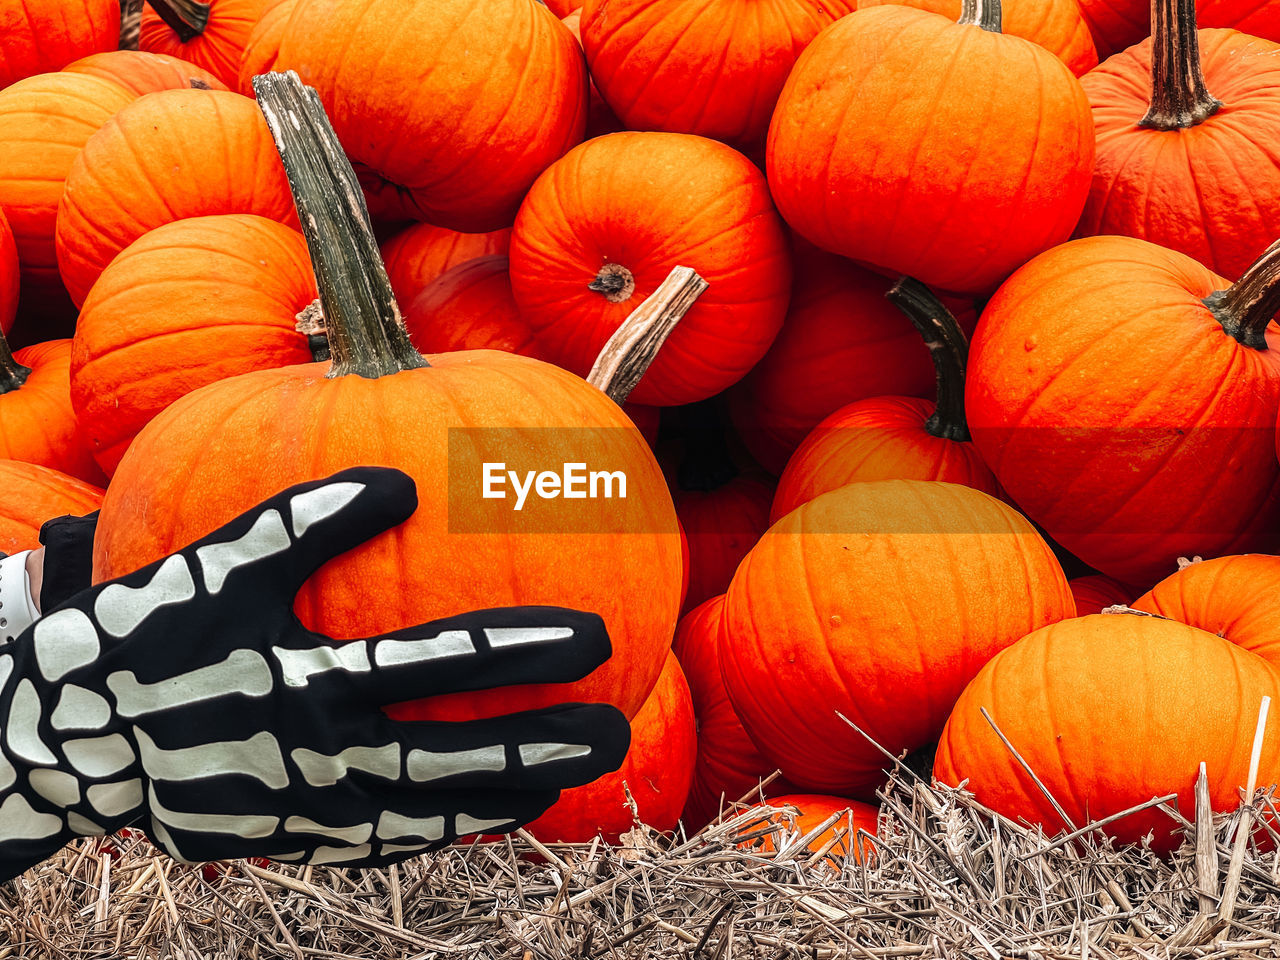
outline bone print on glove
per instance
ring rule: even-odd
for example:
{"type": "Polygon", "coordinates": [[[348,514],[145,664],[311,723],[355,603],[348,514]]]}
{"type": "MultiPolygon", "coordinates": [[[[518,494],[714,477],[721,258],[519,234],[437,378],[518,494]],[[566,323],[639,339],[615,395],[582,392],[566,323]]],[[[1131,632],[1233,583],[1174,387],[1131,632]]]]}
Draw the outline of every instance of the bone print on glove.
{"type": "Polygon", "coordinates": [[[78,835],[98,835],[138,822],[169,855],[187,862],[257,856],[296,862],[367,865],[388,864],[472,833],[510,831],[542,814],[565,788],[585,783],[619,766],[629,745],[630,729],[621,712],[604,704],[572,704],[471,722],[394,722],[378,706],[409,699],[521,683],[571,682],[591,672],[611,655],[608,635],[598,615],[550,607],[520,607],[474,612],[343,645],[304,629],[291,609],[298,587],[324,562],[405,520],[417,506],[413,480],[396,470],[360,467],[284,491],[195,544],[129,576],[79,593],[0,652],[0,879],[9,879],[78,835]]]}

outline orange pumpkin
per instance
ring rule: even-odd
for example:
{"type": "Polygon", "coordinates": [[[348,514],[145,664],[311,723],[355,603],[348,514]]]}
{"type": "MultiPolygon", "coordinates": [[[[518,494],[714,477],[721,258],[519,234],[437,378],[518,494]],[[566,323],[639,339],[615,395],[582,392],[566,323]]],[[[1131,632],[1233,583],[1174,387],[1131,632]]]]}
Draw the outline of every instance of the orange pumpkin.
{"type": "Polygon", "coordinates": [[[1280,301],[1280,250],[1274,250],[1234,286],[1184,255],[1137,239],[1109,236],[1076,240],[1041,255],[1013,275],[987,305],[970,351],[966,412],[975,443],[1009,496],[1058,543],[1096,570],[1126,583],[1151,584],[1165,575],[1183,555],[1215,556],[1268,547],[1280,518],[1280,468],[1276,460],[1274,430],[1280,407],[1280,356],[1271,319],[1280,301]]]}
{"type": "Polygon", "coordinates": [[[74,302],[81,306],[94,282],[112,259],[142,234],[170,221],[217,214],[246,213],[293,224],[296,220],[283,170],[254,101],[233,92],[194,90],[167,90],[132,102],[109,120],[90,138],[70,168],[58,214],[56,236],[58,263],[63,281],[74,302]]]}
{"type": "Polygon", "coordinates": [[[1097,158],[1088,200],[1076,231],[1077,236],[1115,234],[1137,237],[1183,252],[1228,279],[1237,279],[1280,232],[1280,44],[1227,30],[1196,30],[1194,0],[1159,0],[1162,11],[1158,43],[1149,39],[1113,57],[1082,80],[1092,106],[1097,136],[1097,158]],[[1154,50],[1156,79],[1152,82],[1154,50]]]}
{"type": "Polygon", "coordinates": [[[305,82],[317,88],[350,158],[400,200],[400,208],[414,218],[459,230],[489,231],[510,225],[522,198],[538,175],[582,138],[586,120],[587,76],[582,53],[568,29],[541,3],[516,0],[299,0],[281,41],[277,69],[297,69],[305,82]]]}
{"type": "Polygon", "coordinates": [[[968,341],[955,318],[925,286],[904,277],[887,294],[924,338],[937,372],[937,398],[935,404],[913,397],[881,397],[858,401],[831,414],[808,436],[790,460],[780,477],[770,516],[772,522],[816,496],[855,481],[896,479],[935,480],[961,484],[1000,497],[1000,486],[972,443],[964,416],[964,384],[968,341]]]}
{"type": "Polygon", "coordinates": [[[582,12],[582,35],[591,74],[607,103],[628,129],[690,133],[724,141],[748,152],[761,148],[777,98],[798,55],[825,26],[856,9],[855,0],[782,0],[762,6],[752,0],[716,0],[693,4],[678,0],[585,0],[582,12]]]}
{"type": "Polygon", "coordinates": [[[465,351],[422,358],[404,334],[349,166],[320,166],[319,139],[332,159],[342,155],[318,108],[283,74],[258,79],[259,92],[299,187],[297,198],[316,270],[333,362],[259,371],[218,381],[180,398],[143,429],[121,461],[102,511],[95,544],[95,576],[99,581],[139,567],[207,533],[273,491],[359,463],[399,467],[416,480],[419,507],[407,522],[326,564],[302,587],[295,608],[305,625],[341,639],[376,634],[472,609],[525,604],[548,604],[597,611],[606,623],[614,651],[610,660],[578,683],[516,687],[418,702],[392,711],[397,717],[430,719],[501,713],[570,700],[613,703],[633,718],[658,678],[675,626],[679,602],[679,544],[671,499],[647,444],[612,399],[566,371],[536,360],[494,351],[465,351]],[[505,463],[508,471],[547,470],[578,462],[626,474],[627,498],[531,499],[517,513],[513,498],[481,498],[484,462],[505,463]],[[332,279],[363,270],[361,284],[337,284],[332,279]],[[605,569],[626,569],[623,578],[600,576],[605,569]],[[368,299],[357,303],[353,291],[368,291],[368,299]]]}
{"type": "MultiPolygon", "coordinates": [[[[815,853],[826,848],[832,840],[836,840],[828,854],[840,857],[853,856],[855,861],[862,862],[865,857],[874,857],[874,847],[857,835],[860,830],[875,836],[878,831],[879,808],[870,804],[830,795],[793,793],[770,797],[766,802],[768,808],[794,808],[794,814],[791,810],[770,815],[769,822],[786,824],[787,832],[798,839],[807,835],[834,815],[843,814],[833,825],[813,839],[806,847],[807,851],[815,853]]],[[[769,853],[776,851],[775,834],[760,838],[757,842],[762,852],[769,853]]]]}
{"type": "Polygon", "coordinates": [[[821,247],[894,274],[904,273],[938,289],[977,294],[989,292],[1026,260],[1069,237],[1086,199],[1095,152],[1088,102],[1078,81],[1058,58],[1028,40],[999,33],[999,0],[983,0],[979,23],[977,0],[965,0],[966,15],[958,24],[936,14],[897,5],[863,8],[825,29],[801,55],[782,92],[768,133],[768,182],[781,214],[795,230],[821,247]]]}
{"type": "MultiPolygon", "coordinates": [[[[1206,763],[1213,811],[1235,811],[1247,777],[1251,744],[1262,696],[1280,697],[1280,675],[1265,660],[1207,632],[1173,621],[1128,615],[1096,615],[1064,621],[1036,631],[993,658],[961,695],[940,739],[934,765],[935,779],[954,786],[965,780],[980,802],[1011,819],[1043,824],[1049,834],[1081,826],[1167,794],[1178,793],[1170,805],[1194,820],[1194,786],[1200,762],[1206,763]],[[1065,824],[979,711],[985,710],[1071,819],[1065,824]]],[[[1109,824],[1104,830],[1122,843],[1136,842],[1150,831],[1153,850],[1166,853],[1183,842],[1175,821],[1159,810],[1150,809],[1109,824]]],[[[1263,744],[1258,784],[1280,781],[1280,729],[1272,719],[1263,744]]]]}
{"type": "Polygon", "coordinates": [[[93,53],[115,49],[119,44],[121,16],[119,0],[7,0],[0,11],[0,90],[27,77],[58,70],[75,60],[93,53]]]}
{"type": "Polygon", "coordinates": [[[249,34],[244,46],[240,61],[237,89],[246,96],[253,96],[252,77],[274,70],[281,41],[296,4],[297,0],[265,0],[261,14],[249,34]]]}
{"type": "Polygon", "coordinates": [[[0,206],[0,336],[5,335],[11,327],[16,313],[19,293],[19,263],[17,250],[12,231],[5,216],[4,209],[0,206]]]}
{"type": "Polygon", "coordinates": [[[266,0],[149,0],[143,12],[139,44],[140,50],[183,58],[211,72],[231,90],[237,87],[242,55],[252,32],[262,15],[266,0]]]}
{"type": "Polygon", "coordinates": [[[381,244],[381,252],[394,294],[399,302],[409,304],[429,284],[449,269],[474,258],[496,254],[507,255],[511,232],[509,228],[487,233],[467,234],[423,223],[413,225],[397,233],[381,244]]]}
{"type": "Polygon", "coordinates": [[[1246,554],[1188,563],[1133,602],[1133,608],[1181,622],[1220,636],[1280,668],[1280,557],[1261,554],[1246,554]]]}
{"type": "Polygon", "coordinates": [[[64,68],[64,72],[90,75],[116,83],[137,96],[162,90],[188,88],[222,90],[228,89],[223,82],[206,70],[177,57],[134,50],[119,50],[95,54],[78,60],[64,68]]]}
{"type": "Polygon", "coordinates": [[[840,711],[886,749],[896,754],[935,741],[959,693],[992,655],[1037,628],[1074,615],[1074,604],[1063,572],[1049,547],[1026,520],[999,500],[966,487],[939,482],[898,480],[854,483],[818,497],[777,521],[741,563],[727,592],[720,642],[721,669],[731,702],[753,742],[797,787],[868,798],[883,781],[884,756],[835,714],[840,711]]]}
{"type": "Polygon", "coordinates": [[[635,402],[664,406],[685,404],[709,397],[736,382],[761,358],[781,326],[790,293],[791,271],[785,236],[761,172],[742,155],[718,142],[682,134],[625,132],[601,137],[579,146],[549,168],[533,186],[520,209],[511,238],[511,284],[520,311],[534,329],[546,359],[586,376],[605,342],[632,310],[651,294],[677,265],[692,267],[710,286],[683,318],[632,395],[635,402]]]}
{"type": "Polygon", "coordinates": [[[297,315],[317,297],[304,238],[296,230],[260,217],[242,214],[184,219],[160,226],[127,246],[104,271],[85,302],[75,333],[71,372],[71,400],[100,467],[110,476],[139,430],[176,399],[207,383],[249,371],[312,362],[307,337],[295,329],[297,315]]]}
{"type": "Polygon", "coordinates": [[[494,349],[534,357],[538,356],[532,330],[522,318],[512,296],[508,272],[508,258],[501,254],[470,259],[447,271],[430,283],[413,299],[404,315],[405,325],[411,339],[420,351],[432,353],[471,349],[494,349]]]}
{"type": "Polygon", "coordinates": [[[39,531],[44,522],[63,515],[82,516],[99,508],[103,493],[101,489],[49,468],[10,459],[0,459],[0,554],[11,554],[39,548],[39,531]]]}
{"type": "Polygon", "coordinates": [[[1108,607],[1116,605],[1127,605],[1132,601],[1133,591],[1123,583],[1100,574],[1072,578],[1069,583],[1076,604],[1077,616],[1083,616],[1100,613],[1108,607]]]}

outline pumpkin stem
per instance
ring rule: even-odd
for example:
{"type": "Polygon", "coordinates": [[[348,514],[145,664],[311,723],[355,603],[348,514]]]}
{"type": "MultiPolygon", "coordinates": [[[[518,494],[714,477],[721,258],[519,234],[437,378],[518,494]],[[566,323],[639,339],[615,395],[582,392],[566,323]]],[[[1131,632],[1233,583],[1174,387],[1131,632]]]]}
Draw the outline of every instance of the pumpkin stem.
{"type": "Polygon", "coordinates": [[[0,394],[4,394],[18,389],[25,383],[32,372],[31,368],[18,364],[14,359],[8,344],[2,332],[0,332],[0,394]]]}
{"type": "Polygon", "coordinates": [[[373,234],[365,202],[355,174],[325,114],[316,90],[303,86],[296,72],[266,74],[253,78],[255,94],[282,159],[311,257],[332,358],[328,378],[354,374],[371,379],[429,365],[409,340],[373,234]]]}
{"type": "Polygon", "coordinates": [[[684,443],[684,453],[677,472],[677,485],[681,490],[710,492],[727,484],[739,475],[740,471],[729,451],[725,423],[715,397],[678,408],[684,443]]]}
{"type": "Polygon", "coordinates": [[[597,276],[588,286],[588,290],[604,295],[609,302],[616,303],[629,299],[633,295],[635,288],[635,282],[632,273],[624,266],[612,263],[608,263],[602,266],[597,276]]]}
{"type": "Polygon", "coordinates": [[[934,437],[966,442],[971,439],[965,416],[964,400],[968,342],[956,319],[927,286],[913,278],[904,276],[884,295],[908,317],[924,339],[935,367],[937,383],[937,401],[935,413],[925,422],[925,430],[934,437]]]}
{"type": "Polygon", "coordinates": [[[989,32],[1002,33],[1002,19],[1001,0],[962,0],[962,13],[957,23],[967,25],[976,25],[989,32]]]}
{"type": "Polygon", "coordinates": [[[1225,332],[1243,345],[1258,350],[1267,350],[1266,333],[1267,327],[1280,309],[1280,240],[1270,246],[1229,289],[1212,292],[1203,301],[1225,332]]]}
{"type": "Polygon", "coordinates": [[[662,345],[678,323],[710,284],[689,267],[677,266],[656,290],[627,317],[605,344],[586,379],[616,402],[622,404],[652,363],[662,345]]]}
{"type": "Polygon", "coordinates": [[[140,29],[143,4],[143,0],[121,0],[121,28],[119,49],[124,50],[136,51],[139,47],[140,29]]]}
{"type": "Polygon", "coordinates": [[[1161,130],[1183,129],[1195,126],[1214,114],[1222,107],[1222,103],[1210,94],[1205,85],[1198,42],[1195,0],[1151,0],[1152,50],[1152,95],[1148,111],[1139,123],[1140,126],[1161,130]]]}
{"type": "Polygon", "coordinates": [[[202,34],[207,26],[212,4],[198,0],[146,0],[156,13],[178,36],[182,43],[189,42],[202,34]]]}

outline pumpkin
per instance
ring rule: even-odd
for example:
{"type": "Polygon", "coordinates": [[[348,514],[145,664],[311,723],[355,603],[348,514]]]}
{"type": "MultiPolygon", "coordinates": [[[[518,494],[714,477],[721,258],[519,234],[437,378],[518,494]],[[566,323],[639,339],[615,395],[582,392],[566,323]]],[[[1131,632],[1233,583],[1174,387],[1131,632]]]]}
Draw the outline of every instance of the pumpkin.
{"type": "Polygon", "coordinates": [[[1137,237],[1183,252],[1228,279],[1237,279],[1280,232],[1280,44],[1225,30],[1195,31],[1195,0],[1158,0],[1161,14],[1157,36],[1114,56],[1082,80],[1092,106],[1097,135],[1097,158],[1088,200],[1076,231],[1078,236],[1113,234],[1137,237]]]}
{"type": "Polygon", "coordinates": [[[102,271],[120,251],[149,230],[175,220],[216,214],[249,213],[284,222],[296,222],[284,173],[254,101],[233,92],[193,90],[167,90],[132,102],[109,120],[85,144],[69,171],[57,219],[56,242],[60,274],[74,302],[80,306],[102,271]]]}
{"type": "Polygon", "coordinates": [[[86,300],[77,325],[71,368],[71,401],[99,464],[109,477],[138,431],[173,401],[207,383],[253,370],[313,362],[307,337],[295,329],[297,315],[317,297],[305,241],[297,231],[261,217],[240,214],[185,219],[162,225],[130,244],[107,267],[86,300]]]}
{"type": "MultiPolygon", "coordinates": [[[[607,133],[620,132],[626,128],[604,101],[593,80],[589,79],[589,98],[587,124],[584,139],[590,139],[607,133]]],[[[579,8],[562,17],[562,21],[581,45],[582,40],[580,27],[581,9],[579,8]]]]}
{"type": "Polygon", "coordinates": [[[6,334],[11,327],[16,313],[19,293],[19,264],[17,248],[3,208],[0,206],[0,336],[6,334]]]}
{"type": "Polygon", "coordinates": [[[116,83],[137,96],[168,89],[181,89],[186,88],[223,90],[228,89],[217,77],[200,67],[174,56],[163,55],[134,50],[118,50],[91,55],[69,64],[63,72],[91,75],[116,83]]]}
{"type": "Polygon", "coordinates": [[[140,50],[183,58],[211,72],[230,89],[237,88],[243,51],[255,26],[263,14],[265,0],[148,0],[143,12],[139,42],[140,50]]]}
{"type": "MultiPolygon", "coordinates": [[[[728,698],[720,668],[719,635],[724,596],[720,595],[700,603],[681,618],[672,644],[690,688],[694,713],[697,719],[697,757],[687,804],[681,818],[688,830],[697,830],[717,817],[723,807],[745,797],[776,769],[763,757],[748,737],[728,698]]],[[[771,788],[784,793],[787,788],[775,780],[771,788]]]]}
{"type": "Polygon", "coordinates": [[[280,44],[297,0],[265,0],[261,14],[249,33],[241,55],[237,87],[238,91],[247,96],[253,96],[252,77],[274,70],[280,44]]]}
{"type": "Polygon", "coordinates": [[[121,16],[119,0],[6,0],[0,13],[0,89],[30,76],[58,70],[75,60],[93,53],[115,49],[119,43],[121,16]]]}
{"type": "Polygon", "coordinates": [[[966,412],[975,443],[1007,493],[1048,535],[1097,571],[1126,583],[1151,584],[1165,575],[1182,555],[1212,556],[1265,548],[1280,518],[1280,475],[1273,436],[1280,400],[1280,355],[1266,348],[1271,319],[1280,304],[1280,250],[1273,250],[1234,285],[1181,254],[1138,239],[1106,236],[1073,241],[1035,258],[1007,281],[987,305],[970,350],[966,412]]]}
{"type": "Polygon", "coordinates": [[[522,318],[512,297],[508,271],[508,257],[501,255],[491,255],[468,260],[448,270],[425,287],[411,302],[404,315],[405,325],[411,340],[420,351],[431,353],[470,349],[494,349],[534,357],[538,357],[532,330],[522,318]]]}
{"type": "Polygon", "coordinates": [[[627,129],[689,133],[722,140],[748,152],[760,149],[782,86],[798,55],[825,26],[856,9],[856,0],[782,0],[762,6],[749,0],[717,0],[693,4],[679,0],[585,0],[582,12],[582,35],[590,72],[603,97],[627,129]]]}
{"type": "Polygon", "coordinates": [[[586,119],[587,77],[582,53],[569,31],[543,4],[516,0],[299,0],[279,46],[278,68],[299,70],[304,81],[317,88],[350,158],[372,178],[400,197],[402,209],[418,219],[459,230],[482,232],[510,226],[520,202],[537,175],[582,139],[586,119]]]}
{"type": "Polygon", "coordinates": [[[816,496],[855,481],[896,479],[937,480],[966,485],[998,497],[1001,493],[999,485],[971,442],[964,414],[964,382],[968,343],[956,319],[928,288],[906,277],[892,287],[887,296],[904,313],[925,341],[936,369],[937,398],[935,403],[911,397],[881,397],[858,401],[831,414],[808,436],[790,460],[780,477],[770,516],[772,522],[816,496]]]}
{"type": "Polygon", "coordinates": [[[1095,152],[1088,102],[1078,81],[1058,58],[1024,38],[1000,34],[1000,0],[965,0],[965,15],[958,24],[932,13],[898,5],[863,8],[825,29],[801,55],[782,92],[770,127],[767,152],[769,184],[781,214],[795,230],[821,247],[894,274],[908,274],[938,289],[975,294],[988,293],[1029,258],[1069,237],[1086,199],[1095,152]]]}
{"type": "Polygon", "coordinates": [[[604,343],[623,321],[680,264],[693,268],[711,285],[672,334],[632,396],[637,403],[666,406],[691,403],[714,395],[740,379],[764,354],[782,324],[790,292],[791,270],[785,236],[760,171],[739,153],[720,143],[684,134],[624,132],[601,137],[578,146],[539,177],[522,204],[511,236],[511,284],[519,310],[535,331],[546,359],[585,376],[604,343]]]}
{"type": "MultiPolygon", "coordinates": [[[[1094,38],[1100,58],[1104,59],[1141,41],[1151,33],[1151,0],[1076,0],[1094,38]]],[[[1229,27],[1254,36],[1280,41],[1280,0],[1199,0],[1199,24],[1208,27],[1229,27]]]]}
{"type": "MultiPolygon", "coordinates": [[[[1200,762],[1206,763],[1213,811],[1235,811],[1247,776],[1251,743],[1261,698],[1280,695],[1280,676],[1265,660],[1207,632],[1173,621],[1128,615],[1096,615],[1059,622],[1036,631],[993,658],[962,693],[944,729],[935,758],[934,775],[939,782],[956,786],[965,780],[980,802],[1009,818],[1043,825],[1049,834],[1080,827],[1161,796],[1178,794],[1170,803],[1187,819],[1194,819],[1194,786],[1200,762]],[[981,714],[985,710],[1070,818],[1066,824],[981,714]]],[[[1175,821],[1159,810],[1149,809],[1109,823],[1104,831],[1121,843],[1137,842],[1150,831],[1154,851],[1165,854],[1183,842],[1175,821]]],[[[1269,784],[1280,780],[1280,730],[1271,723],[1263,744],[1258,783],[1269,784]]]]}
{"type": "Polygon", "coordinates": [[[106,479],[94,461],[87,441],[77,421],[70,399],[69,374],[72,344],[70,340],[55,340],[33,345],[11,353],[6,339],[0,333],[0,459],[13,459],[54,469],[96,486],[106,486],[106,479]]]}
{"type": "MultiPolygon", "coordinates": [[[[874,847],[864,838],[858,837],[858,832],[863,831],[874,836],[878,831],[879,809],[871,804],[829,795],[792,793],[771,797],[759,808],[762,814],[771,807],[776,811],[767,815],[767,822],[785,824],[784,834],[794,840],[801,839],[835,816],[841,815],[832,825],[807,844],[805,850],[812,853],[828,850],[828,855],[844,858],[851,856],[859,863],[874,856],[874,847]]],[[[774,833],[759,838],[747,846],[756,847],[763,853],[773,853],[778,849],[774,833]]]]}
{"type": "Polygon", "coordinates": [[[1245,554],[1187,563],[1132,603],[1134,609],[1181,622],[1221,637],[1280,668],[1280,591],[1280,557],[1261,554],[1245,554]]]}
{"type": "Polygon", "coordinates": [[[83,516],[99,508],[103,493],[101,489],[47,467],[10,459],[0,459],[0,554],[11,554],[40,548],[39,530],[46,521],[62,516],[83,516]]]}
{"type": "Polygon", "coordinates": [[[373,635],[473,609],[525,604],[560,605],[599,612],[612,639],[612,658],[578,683],[522,686],[417,702],[391,711],[401,719],[466,718],[568,701],[609,702],[633,718],[657,680],[677,621],[680,575],[675,513],[657,464],[643,439],[611,399],[575,376],[541,361],[494,351],[468,351],[421,357],[404,333],[353,176],[311,90],[305,94],[294,75],[272,74],[254,81],[292,176],[317,277],[333,362],[257,371],[212,383],[176,401],[141,431],[121,461],[99,521],[93,562],[97,581],[140,567],[209,532],[273,491],[359,463],[399,467],[416,480],[419,507],[407,522],[324,565],[301,589],[295,607],[305,626],[341,639],[373,635]],[[482,499],[482,462],[502,462],[520,474],[576,462],[626,474],[626,497],[534,500],[516,512],[513,499],[482,499]],[[627,570],[626,577],[602,577],[606,569],[627,570]]]}
{"type": "MultiPolygon", "coordinates": [[[[903,395],[926,398],[936,394],[935,369],[920,347],[918,335],[884,296],[892,281],[801,241],[794,244],[795,278],[790,306],[781,331],[762,360],[730,393],[730,413],[738,433],[754,459],[778,476],[798,446],[824,418],[851,402],[878,396],[903,395]]],[[[948,298],[945,302],[968,335],[978,320],[971,303],[948,298]]]]}
{"type": "Polygon", "coordinates": [[[1118,605],[1128,605],[1133,597],[1133,591],[1125,584],[1100,574],[1094,574],[1073,578],[1068,582],[1076,604],[1077,616],[1083,616],[1100,613],[1108,607],[1118,605]]]}
{"type": "Polygon", "coordinates": [[[545,0],[545,4],[558,18],[565,19],[573,13],[581,9],[581,4],[574,0],[545,0]]]}
{"type": "MultiPolygon", "coordinates": [[[[1099,58],[1088,26],[1076,0],[1002,0],[1002,32],[1033,41],[1058,56],[1076,76],[1081,76],[1098,64],[1099,58]]],[[[895,2],[940,14],[954,21],[962,15],[962,0],[859,0],[859,9],[895,2]]]]}
{"type": "Polygon", "coordinates": [[[838,710],[890,753],[914,750],[936,739],[959,693],[993,654],[1039,627],[1074,615],[1074,605],[1065,577],[1051,550],[1025,519],[999,500],[967,487],[932,481],[894,480],[850,484],[809,501],[775,523],[741,563],[727,592],[720,637],[721,670],[732,705],[759,751],[801,789],[867,798],[884,782],[882,753],[836,715],[838,710]]]}
{"type": "Polygon", "coordinates": [[[510,228],[487,233],[466,234],[420,222],[400,231],[381,244],[381,252],[394,294],[399,302],[409,304],[424,288],[447,270],[474,258],[496,254],[507,255],[510,242],[510,228]]]}

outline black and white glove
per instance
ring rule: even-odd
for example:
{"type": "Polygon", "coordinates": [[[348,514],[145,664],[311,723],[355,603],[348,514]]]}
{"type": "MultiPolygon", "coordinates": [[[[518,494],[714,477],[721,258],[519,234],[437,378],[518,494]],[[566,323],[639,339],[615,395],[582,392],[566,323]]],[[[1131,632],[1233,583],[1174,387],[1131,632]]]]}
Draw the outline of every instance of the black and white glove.
{"type": "Polygon", "coordinates": [[[358,468],[285,490],[197,543],[129,576],[81,592],[0,650],[0,879],[9,879],[77,836],[100,835],[137,822],[170,855],[185,862],[258,856],[287,861],[365,866],[391,863],[478,832],[508,832],[544,813],[563,789],[590,781],[620,766],[630,742],[629,724],[612,706],[572,704],[470,722],[394,722],[379,706],[434,695],[514,684],[571,682],[585,676],[611,655],[608,633],[598,615],[551,607],[520,607],[468,613],[369,639],[340,644],[305,629],[292,613],[296,589],[324,562],[405,520],[418,505],[413,481],[401,472],[382,468],[358,468]]]}

